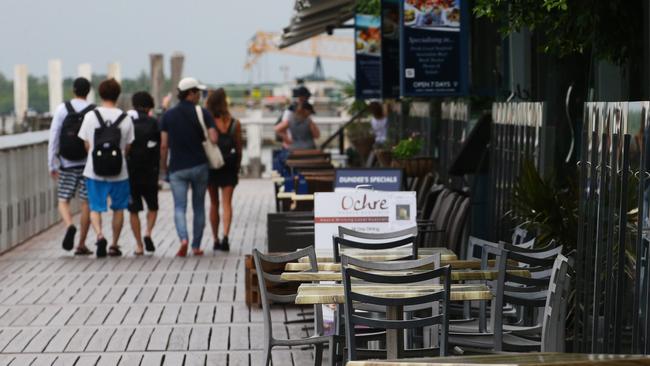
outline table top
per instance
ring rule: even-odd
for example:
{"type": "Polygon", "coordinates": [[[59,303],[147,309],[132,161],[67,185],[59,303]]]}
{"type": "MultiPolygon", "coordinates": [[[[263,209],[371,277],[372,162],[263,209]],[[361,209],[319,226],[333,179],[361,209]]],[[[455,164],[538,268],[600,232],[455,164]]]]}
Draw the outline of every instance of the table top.
{"type": "MultiPolygon", "coordinates": [[[[344,250],[344,254],[360,259],[368,261],[385,261],[403,258],[409,255],[412,251],[407,248],[398,248],[396,249],[380,250],[374,251],[351,249],[344,250]]],[[[454,252],[446,248],[419,248],[418,253],[420,258],[427,257],[439,253],[441,256],[441,261],[458,259],[454,252]]],[[[317,262],[320,263],[334,262],[333,254],[331,250],[328,251],[320,249],[316,249],[317,262]]],[[[309,258],[305,257],[300,259],[299,261],[304,263],[309,261],[309,258]]]]}
{"type": "Polygon", "coordinates": [[[294,194],[293,192],[280,192],[277,194],[277,198],[280,199],[291,199],[294,194]]]}
{"type": "MultiPolygon", "coordinates": [[[[298,289],[295,303],[307,305],[312,304],[343,304],[345,301],[344,288],[342,284],[301,284],[298,289]]],[[[425,284],[419,284],[406,286],[394,285],[364,285],[354,285],[355,292],[378,297],[395,298],[404,298],[420,296],[440,290],[443,285],[425,284]]],[[[451,284],[450,301],[487,300],[492,300],[492,294],[488,286],[484,285],[451,284]]]]}
{"type": "Polygon", "coordinates": [[[285,163],[288,167],[293,168],[303,168],[324,169],[331,169],[332,165],[329,160],[321,159],[288,159],[285,163]]]}
{"type": "MultiPolygon", "coordinates": [[[[323,281],[342,281],[342,272],[326,271],[320,271],[318,272],[285,272],[281,274],[281,280],[300,282],[323,281]]],[[[452,281],[465,281],[488,280],[496,280],[499,272],[495,270],[471,270],[467,271],[463,270],[452,271],[451,276],[452,281]]],[[[369,271],[367,272],[387,275],[394,275],[396,276],[408,274],[422,273],[422,270],[407,270],[409,271],[394,272],[385,272],[369,271]]],[[[509,270],[508,273],[519,276],[526,277],[530,277],[530,272],[526,270],[509,270]]]]}
{"type": "Polygon", "coordinates": [[[640,365],[650,365],[650,357],[639,355],[602,355],[567,353],[536,353],[526,353],[495,355],[465,356],[457,357],[443,357],[424,359],[400,360],[390,361],[352,361],[347,363],[348,366],[462,366],[478,364],[482,365],[501,366],[517,366],[521,365],[532,366],[563,365],[575,366],[594,365],[623,365],[627,366],[640,365]]]}
{"type": "Polygon", "coordinates": [[[293,193],[291,196],[291,200],[296,201],[313,201],[314,199],[314,195],[312,194],[299,194],[293,193]]]}
{"type": "MultiPolygon", "coordinates": [[[[481,260],[441,260],[441,266],[450,265],[453,270],[462,269],[473,269],[477,270],[481,269],[481,260]]],[[[285,271],[290,272],[305,271],[311,269],[311,265],[305,262],[303,263],[291,262],[293,263],[287,263],[285,267],[285,271]]],[[[339,263],[325,262],[327,263],[318,263],[318,271],[326,271],[341,272],[341,264],[339,263]]],[[[488,267],[496,267],[496,261],[494,260],[488,260],[488,267]]],[[[423,269],[432,269],[425,266],[423,269]]]]}

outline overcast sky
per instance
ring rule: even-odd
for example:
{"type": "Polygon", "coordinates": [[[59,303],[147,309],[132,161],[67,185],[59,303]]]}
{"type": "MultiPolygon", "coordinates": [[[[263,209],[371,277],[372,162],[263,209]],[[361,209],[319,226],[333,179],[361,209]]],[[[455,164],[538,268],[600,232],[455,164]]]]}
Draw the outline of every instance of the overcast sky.
{"type": "MultiPolygon", "coordinates": [[[[30,74],[46,75],[48,59],[58,58],[62,60],[64,76],[75,76],[78,63],[92,63],[93,73],[105,73],[109,62],[117,61],[121,63],[123,77],[132,77],[149,68],[149,53],[156,52],[165,54],[165,75],[169,75],[169,56],[176,50],[186,55],[184,74],[196,76],[206,83],[249,82],[250,74],[242,69],[246,58],[246,42],[259,30],[278,32],[289,23],[294,0],[53,0],[0,0],[0,72],[12,79],[14,64],[27,63],[30,74]]],[[[255,81],[282,81],[284,77],[281,67],[287,65],[291,78],[312,72],[314,59],[271,54],[262,59],[260,71],[256,72],[255,81]]],[[[324,61],[325,74],[347,80],[353,73],[353,62],[324,61]]]]}

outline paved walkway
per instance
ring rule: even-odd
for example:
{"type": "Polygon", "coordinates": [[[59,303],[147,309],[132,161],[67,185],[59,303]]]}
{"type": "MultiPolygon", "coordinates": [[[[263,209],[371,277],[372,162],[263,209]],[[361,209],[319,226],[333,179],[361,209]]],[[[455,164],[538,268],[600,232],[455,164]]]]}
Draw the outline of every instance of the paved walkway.
{"type": "MultiPolygon", "coordinates": [[[[10,252],[0,256],[0,365],[124,366],[175,365],[261,365],[262,333],[263,329],[261,309],[247,309],[244,300],[244,254],[250,253],[253,247],[263,247],[266,240],[266,213],[273,209],[273,191],[270,181],[244,179],[236,191],[235,199],[237,215],[231,235],[232,251],[228,254],[206,250],[206,257],[174,258],[177,245],[170,192],[161,192],[161,213],[154,239],[158,247],[154,256],[136,257],[132,255],[133,238],[127,225],[120,241],[126,257],[102,259],[73,257],[59,248],[64,229],[61,225],[50,229],[10,252]]],[[[301,310],[297,308],[276,308],[273,315],[274,331],[283,336],[305,336],[301,324],[284,325],[284,320],[301,319],[301,310]]],[[[313,362],[311,352],[298,350],[274,351],[275,365],[303,365],[313,362]]],[[[210,228],[206,227],[203,248],[211,248],[210,228]]]]}

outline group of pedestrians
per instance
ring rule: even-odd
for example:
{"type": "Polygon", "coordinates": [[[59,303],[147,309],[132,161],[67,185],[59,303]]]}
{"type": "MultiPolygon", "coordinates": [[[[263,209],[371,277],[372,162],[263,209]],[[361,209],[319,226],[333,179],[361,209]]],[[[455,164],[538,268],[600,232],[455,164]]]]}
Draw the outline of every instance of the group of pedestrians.
{"type": "Polygon", "coordinates": [[[122,88],[114,78],[103,81],[97,90],[102,102],[98,107],[86,101],[92,85],[87,79],[77,78],[73,83],[74,98],[58,107],[53,116],[50,131],[48,162],[50,174],[57,182],[58,209],[67,228],[62,244],[64,250],[73,250],[77,229],[73,222],[70,202],[77,195],[80,202],[80,227],[79,240],[74,253],[78,255],[94,254],[86,245],[87,235],[91,225],[96,236],[96,257],[122,256],[119,240],[124,221],[124,210],[129,210],[131,227],[134,235],[134,256],[155,251],[153,232],[159,209],[158,198],[161,177],[170,183],[174,204],[174,220],[180,242],[177,256],[187,257],[190,243],[186,219],[188,192],[192,191],[193,231],[191,247],[193,255],[203,255],[201,244],[205,222],[205,194],[209,189],[211,201],[210,218],[214,241],[213,249],[228,251],[231,245],[228,237],[232,220],[232,196],[237,183],[242,154],[241,125],[229,113],[226,92],[222,89],[207,92],[206,109],[198,105],[207,88],[193,78],[184,78],[178,85],[178,104],[164,113],[159,121],[151,115],[155,107],[153,97],[143,90],[132,95],[133,110],[125,112],[116,106],[122,88]],[[109,245],[103,230],[102,216],[108,209],[109,198],[112,215],[112,239],[109,245]],[[209,164],[206,146],[211,144],[221,153],[223,162],[217,166],[209,164]],[[219,240],[219,189],[222,197],[224,232],[223,238],[219,240]],[[147,203],[146,224],[143,235],[139,214],[147,203]]]}

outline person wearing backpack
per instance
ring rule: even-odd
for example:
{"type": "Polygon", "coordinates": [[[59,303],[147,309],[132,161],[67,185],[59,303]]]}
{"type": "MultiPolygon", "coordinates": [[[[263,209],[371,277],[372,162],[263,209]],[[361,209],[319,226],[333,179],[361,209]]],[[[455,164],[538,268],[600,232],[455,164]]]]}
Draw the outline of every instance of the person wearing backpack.
{"type": "Polygon", "coordinates": [[[73,92],[74,98],[58,106],[54,114],[50,127],[50,136],[48,146],[48,165],[50,174],[57,182],[58,209],[62,219],[67,228],[62,244],[63,249],[68,251],[73,249],[77,229],[73,222],[73,217],[70,206],[71,199],[78,193],[80,201],[80,233],[79,242],[75,251],[75,255],[87,255],[93,253],[86,247],[85,243],[90,224],[88,201],[86,186],[83,171],[86,163],[87,153],[83,141],[77,135],[85,115],[96,107],[88,103],[86,99],[91,89],[91,83],[86,78],[76,78],[73,83],[73,92]]]}
{"type": "Polygon", "coordinates": [[[147,252],[155,252],[155,246],[152,240],[152,232],[156,221],[158,209],[158,183],[160,160],[160,132],[157,120],[149,115],[150,111],[154,108],[154,99],[147,91],[136,92],[132,97],[132,103],[134,110],[127,112],[133,121],[135,139],[131,145],[127,158],[131,197],[130,197],[128,210],[130,214],[131,227],[136,240],[136,247],[134,254],[138,256],[144,254],[145,248],[147,252]],[[143,199],[147,204],[146,227],[143,246],[143,240],[139,212],[143,210],[143,199]]]}
{"type": "Polygon", "coordinates": [[[188,190],[192,189],[193,225],[194,234],[191,243],[193,255],[199,256],[203,254],[201,244],[205,223],[205,196],[208,184],[209,164],[214,160],[209,158],[205,151],[214,152],[214,146],[209,144],[217,144],[217,134],[212,116],[207,110],[197,105],[206,87],[193,78],[189,77],[181,80],[178,85],[178,95],[179,103],[164,114],[161,120],[161,161],[163,173],[169,172],[169,177],[174,203],[174,219],[177,232],[180,242],[180,247],[176,255],[181,258],[187,256],[188,248],[190,242],[187,228],[186,215],[188,190]],[[168,151],[171,155],[168,163],[167,158],[168,151]],[[204,146],[204,141],[211,149],[204,146]]]}
{"type": "Polygon", "coordinates": [[[116,256],[122,255],[118,243],[124,220],[123,211],[128,208],[130,189],[127,167],[125,158],[134,139],[134,131],[132,118],[115,106],[121,91],[119,83],[114,79],[108,79],[101,83],[98,89],[102,104],[91,113],[86,114],[83,123],[79,132],[79,136],[85,143],[89,156],[84,172],[88,193],[90,209],[91,224],[97,236],[97,257],[101,258],[107,255],[116,256]],[[113,215],[112,227],[113,231],[112,244],[107,252],[107,242],[102,229],[102,213],[107,211],[107,201],[110,196],[113,215]]]}
{"type": "Polygon", "coordinates": [[[218,250],[229,251],[230,246],[229,237],[233,214],[232,205],[232,199],[235,187],[238,183],[238,175],[241,164],[242,154],[242,138],[241,123],[230,114],[228,107],[227,96],[224,89],[220,88],[209,93],[206,103],[206,108],[213,115],[218,135],[218,144],[225,162],[224,166],[216,170],[210,170],[208,190],[211,202],[210,211],[210,222],[212,229],[214,242],[213,249],[218,250]],[[219,240],[218,234],[219,230],[219,188],[221,188],[223,215],[223,240],[219,240]]]}

